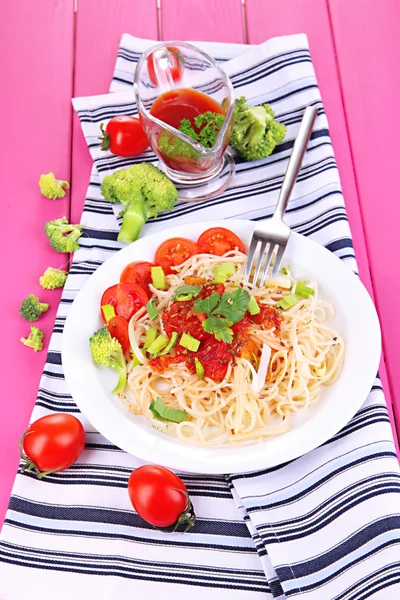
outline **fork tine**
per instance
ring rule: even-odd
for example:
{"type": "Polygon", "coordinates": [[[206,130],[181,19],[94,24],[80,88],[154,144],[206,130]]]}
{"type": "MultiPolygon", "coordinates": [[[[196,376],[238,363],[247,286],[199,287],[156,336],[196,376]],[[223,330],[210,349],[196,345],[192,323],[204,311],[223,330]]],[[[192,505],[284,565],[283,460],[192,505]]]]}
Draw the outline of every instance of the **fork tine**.
{"type": "Polygon", "coordinates": [[[277,274],[279,270],[286,247],[286,245],[279,245],[279,247],[275,260],[272,272],[272,277],[276,277],[277,274]]]}
{"type": "Polygon", "coordinates": [[[253,284],[256,285],[259,277],[259,275],[267,244],[267,241],[263,240],[260,240],[261,242],[257,263],[253,279],[253,284]]]}
{"type": "Polygon", "coordinates": [[[260,283],[260,288],[264,285],[268,270],[270,265],[273,252],[275,248],[275,244],[271,243],[269,243],[268,254],[267,252],[266,260],[260,283]]]}
{"type": "Polygon", "coordinates": [[[249,279],[253,264],[254,255],[259,241],[255,236],[254,233],[253,235],[248,252],[247,262],[246,264],[245,273],[245,277],[247,281],[249,279]]]}

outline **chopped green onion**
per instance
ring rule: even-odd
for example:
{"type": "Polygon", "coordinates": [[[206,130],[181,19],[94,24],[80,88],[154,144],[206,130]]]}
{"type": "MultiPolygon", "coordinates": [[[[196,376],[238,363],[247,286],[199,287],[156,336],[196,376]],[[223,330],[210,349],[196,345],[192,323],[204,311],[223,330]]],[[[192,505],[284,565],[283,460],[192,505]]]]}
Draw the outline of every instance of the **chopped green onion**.
{"type": "Polygon", "coordinates": [[[150,354],[158,354],[169,342],[168,338],[163,335],[159,335],[152,343],[148,348],[147,351],[150,354]]]}
{"type": "Polygon", "coordinates": [[[308,286],[307,286],[302,282],[297,282],[295,290],[295,293],[300,296],[307,299],[309,295],[313,295],[315,294],[315,290],[308,286]]]}
{"type": "Polygon", "coordinates": [[[235,274],[235,267],[234,263],[230,262],[226,262],[218,265],[212,270],[215,275],[215,280],[214,278],[213,283],[217,284],[221,283],[225,283],[228,278],[235,274]]]}
{"type": "Polygon", "coordinates": [[[164,355],[171,351],[174,346],[176,345],[178,338],[178,334],[177,332],[173,332],[170,339],[168,344],[166,347],[159,355],[164,355]]]}
{"type": "Polygon", "coordinates": [[[289,272],[288,268],[284,267],[282,269],[282,274],[287,275],[289,275],[289,272]]]}
{"type": "Polygon", "coordinates": [[[133,356],[133,367],[135,367],[139,365],[141,365],[141,363],[135,354],[133,356]]]}
{"type": "Polygon", "coordinates": [[[180,423],[186,420],[188,416],[186,412],[181,410],[172,408],[168,406],[159,398],[155,399],[157,400],[152,399],[149,407],[155,418],[159,420],[172,422],[176,423],[180,423]]]}
{"type": "Polygon", "coordinates": [[[204,378],[205,372],[204,368],[201,362],[195,356],[194,363],[195,361],[196,372],[199,378],[204,378]]]}
{"type": "Polygon", "coordinates": [[[103,311],[103,313],[107,323],[111,320],[111,318],[115,317],[116,315],[114,307],[111,305],[105,305],[101,307],[103,311]]]}
{"type": "Polygon", "coordinates": [[[158,332],[156,328],[153,328],[146,330],[145,334],[146,336],[144,345],[144,349],[146,349],[155,341],[158,332]]]}
{"type": "Polygon", "coordinates": [[[197,352],[198,349],[200,345],[200,341],[195,338],[189,334],[185,333],[183,333],[180,341],[179,344],[190,351],[197,352]]]}
{"type": "Polygon", "coordinates": [[[157,318],[158,316],[158,312],[155,305],[155,299],[153,298],[147,302],[146,307],[147,312],[151,320],[153,320],[157,318]]]}
{"type": "Polygon", "coordinates": [[[190,300],[195,297],[199,294],[201,290],[201,286],[195,285],[184,285],[179,287],[175,290],[175,294],[174,299],[178,301],[183,301],[190,300]]]}
{"type": "Polygon", "coordinates": [[[291,294],[287,296],[286,296],[279,301],[278,304],[282,309],[286,311],[298,303],[301,299],[297,296],[295,294],[291,294]]]}
{"type": "Polygon", "coordinates": [[[156,267],[151,267],[151,274],[153,286],[157,289],[161,289],[160,290],[165,288],[166,284],[165,274],[161,266],[154,266],[156,267]]]}
{"type": "Polygon", "coordinates": [[[249,299],[248,310],[250,314],[250,315],[254,315],[259,314],[261,309],[260,308],[254,296],[251,296],[250,301],[249,299]]]}

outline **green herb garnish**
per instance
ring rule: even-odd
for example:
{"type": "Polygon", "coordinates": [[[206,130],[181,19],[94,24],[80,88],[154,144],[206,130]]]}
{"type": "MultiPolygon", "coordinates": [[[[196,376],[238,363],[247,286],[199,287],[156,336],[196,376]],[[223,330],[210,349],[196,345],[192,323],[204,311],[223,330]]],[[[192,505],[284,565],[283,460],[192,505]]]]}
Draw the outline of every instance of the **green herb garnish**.
{"type": "Polygon", "coordinates": [[[225,292],[221,295],[215,292],[203,300],[197,300],[194,305],[194,312],[205,312],[209,316],[202,324],[206,332],[213,333],[217,340],[231,343],[233,339],[233,330],[229,327],[243,319],[244,315],[248,308],[250,299],[250,294],[245,290],[239,288],[232,292],[225,292]]]}

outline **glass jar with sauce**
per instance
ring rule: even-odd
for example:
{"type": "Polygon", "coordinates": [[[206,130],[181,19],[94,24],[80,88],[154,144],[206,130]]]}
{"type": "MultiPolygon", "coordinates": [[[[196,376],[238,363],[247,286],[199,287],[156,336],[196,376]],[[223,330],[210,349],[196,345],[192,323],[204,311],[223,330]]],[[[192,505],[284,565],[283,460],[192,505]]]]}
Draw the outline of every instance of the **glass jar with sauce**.
{"type": "Polygon", "coordinates": [[[160,160],[159,166],[175,183],[181,184],[179,197],[189,200],[213,197],[225,189],[234,171],[234,161],[226,151],[232,130],[235,97],[231,82],[219,64],[205,53],[190,44],[179,42],[164,42],[151,47],[141,56],[135,72],[134,83],[134,91],[140,118],[153,150],[160,160]],[[183,120],[192,127],[196,134],[200,134],[202,128],[196,127],[195,118],[207,111],[224,117],[212,147],[207,147],[179,130],[183,120]]]}

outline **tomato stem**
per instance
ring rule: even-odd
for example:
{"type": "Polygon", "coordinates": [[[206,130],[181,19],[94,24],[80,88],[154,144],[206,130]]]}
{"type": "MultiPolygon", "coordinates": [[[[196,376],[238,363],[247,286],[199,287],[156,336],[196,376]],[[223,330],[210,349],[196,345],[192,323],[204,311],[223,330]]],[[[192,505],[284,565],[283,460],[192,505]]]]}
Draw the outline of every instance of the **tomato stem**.
{"type": "Polygon", "coordinates": [[[174,527],[173,532],[177,531],[181,525],[187,525],[182,533],[186,533],[191,527],[195,525],[196,520],[196,516],[193,505],[189,496],[187,492],[177,488],[173,488],[185,495],[187,501],[187,505],[185,509],[181,514],[174,527]]]}
{"type": "Polygon", "coordinates": [[[100,123],[100,127],[102,134],[103,135],[98,138],[101,142],[101,148],[104,152],[105,151],[109,150],[110,146],[110,138],[109,134],[105,131],[104,127],[104,123],[100,123]]]}
{"type": "Polygon", "coordinates": [[[30,472],[33,468],[38,479],[41,479],[45,476],[54,472],[54,470],[43,472],[38,468],[34,461],[29,458],[25,453],[23,449],[23,443],[24,439],[28,432],[25,432],[21,438],[19,443],[20,453],[20,458],[26,462],[21,468],[21,473],[26,472],[24,471],[30,472]]]}

